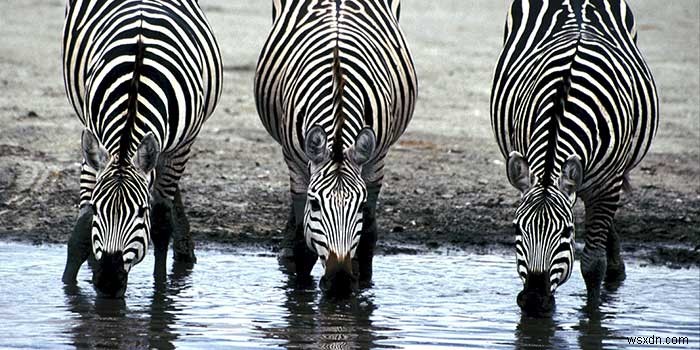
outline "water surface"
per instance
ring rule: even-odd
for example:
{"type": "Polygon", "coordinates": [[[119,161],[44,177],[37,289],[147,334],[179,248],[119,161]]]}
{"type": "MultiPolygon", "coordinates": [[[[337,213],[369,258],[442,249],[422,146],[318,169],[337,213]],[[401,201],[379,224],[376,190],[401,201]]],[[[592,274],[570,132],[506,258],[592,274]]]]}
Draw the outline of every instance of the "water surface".
{"type": "Polygon", "coordinates": [[[65,257],[65,246],[34,246],[0,242],[0,348],[43,348],[47,349],[97,347],[146,348],[325,348],[342,349],[365,348],[401,348],[420,349],[453,348],[517,349],[530,347],[564,349],[607,349],[630,348],[627,337],[661,337],[688,337],[689,345],[638,345],[639,349],[697,349],[700,345],[700,273],[698,269],[672,269],[628,261],[628,278],[617,291],[605,293],[603,304],[597,312],[586,311],[583,283],[578,265],[571,280],[557,291],[557,311],[548,319],[522,318],[514,299],[521,286],[515,274],[515,265],[510,255],[478,255],[463,253],[457,255],[379,256],[375,258],[374,286],[345,301],[325,300],[315,286],[321,273],[320,265],[314,269],[315,284],[304,288],[280,271],[274,256],[217,249],[198,249],[198,265],[191,270],[170,266],[168,283],[155,284],[151,275],[154,257],[150,256],[132,270],[125,300],[98,299],[89,282],[91,275],[85,266],[80,274],[78,288],[64,288],[60,280],[65,257]]]}

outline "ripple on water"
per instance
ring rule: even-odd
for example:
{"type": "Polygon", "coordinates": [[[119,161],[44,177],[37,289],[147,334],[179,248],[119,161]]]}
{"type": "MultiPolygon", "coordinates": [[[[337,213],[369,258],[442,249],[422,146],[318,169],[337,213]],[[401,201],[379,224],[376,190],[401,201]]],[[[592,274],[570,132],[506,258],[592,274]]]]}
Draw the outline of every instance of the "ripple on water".
{"type": "MultiPolygon", "coordinates": [[[[60,281],[66,251],[63,246],[36,246],[0,243],[0,335],[0,347],[59,348],[113,346],[129,348],[260,348],[317,346],[331,348],[465,348],[510,349],[534,346],[556,348],[627,348],[627,336],[681,336],[690,338],[689,348],[698,348],[700,337],[700,277],[698,269],[673,270],[663,267],[628,263],[628,278],[617,291],[604,293],[602,306],[595,312],[585,309],[585,293],[578,266],[572,280],[557,290],[557,309],[551,319],[521,318],[514,299],[520,287],[510,255],[412,256],[379,256],[375,258],[375,286],[348,300],[327,300],[321,296],[316,285],[302,286],[279,271],[274,257],[209,250],[198,250],[199,263],[191,270],[171,267],[168,282],[155,285],[151,275],[153,258],[149,257],[131,272],[126,300],[98,299],[89,284],[90,274],[85,268],[79,276],[79,287],[64,289],[60,281]]],[[[318,277],[322,271],[317,265],[313,273],[318,277]]]]}

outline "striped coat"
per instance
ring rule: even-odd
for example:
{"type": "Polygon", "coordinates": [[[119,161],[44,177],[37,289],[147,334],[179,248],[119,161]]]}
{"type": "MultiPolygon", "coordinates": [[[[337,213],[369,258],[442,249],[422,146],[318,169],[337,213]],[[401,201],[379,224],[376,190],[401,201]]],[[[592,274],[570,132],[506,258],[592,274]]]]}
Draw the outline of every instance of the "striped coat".
{"type": "Polygon", "coordinates": [[[292,207],[289,227],[302,228],[305,237],[293,234],[297,273],[307,274],[319,255],[326,268],[325,281],[333,279],[337,268],[350,275],[350,261],[358,249],[360,257],[360,279],[368,280],[371,275],[371,261],[376,238],[375,208],[384,174],[384,160],[389,149],[404,132],[412,116],[416,100],[417,84],[412,58],[398,23],[400,10],[399,0],[306,0],[296,1],[274,0],[272,29],[260,55],[255,81],[255,96],[259,116],[268,133],[280,144],[289,170],[292,207]],[[304,245],[314,252],[306,256],[304,245]]]}
{"type": "Polygon", "coordinates": [[[309,177],[307,164],[308,160],[304,152],[304,137],[312,126],[319,125],[324,128],[330,139],[330,144],[337,142],[335,129],[338,122],[334,108],[341,108],[344,115],[341,143],[347,149],[363,127],[372,128],[377,135],[377,149],[373,158],[363,169],[367,183],[381,182],[383,175],[383,160],[390,146],[397,141],[408,125],[415,105],[417,86],[415,71],[408,47],[398,27],[399,2],[384,0],[365,1],[349,0],[338,1],[330,0],[278,1],[274,3],[274,17],[273,26],[261,53],[255,79],[255,92],[257,108],[262,122],[270,135],[281,144],[292,179],[292,193],[305,193],[309,177]],[[337,46],[344,82],[342,107],[333,104],[333,52],[337,46]]]}
{"type": "Polygon", "coordinates": [[[619,253],[619,242],[613,223],[623,186],[627,184],[628,174],[642,159],[649,149],[658,127],[658,100],[654,80],[636,44],[637,34],[634,18],[626,2],[621,0],[517,0],[512,3],[507,19],[503,49],[496,65],[491,98],[491,122],[500,150],[508,160],[508,176],[511,183],[524,193],[515,218],[517,269],[526,287],[517,300],[526,309],[531,303],[552,306],[537,295],[537,290],[551,293],[570,277],[573,263],[574,239],[573,205],[579,196],[586,206],[586,244],[581,260],[582,271],[588,287],[589,300],[597,302],[600,285],[604,275],[610,280],[624,278],[624,266],[619,253]]]}
{"type": "Polygon", "coordinates": [[[87,257],[85,247],[92,245],[92,253],[98,263],[93,271],[93,282],[100,291],[115,296],[124,295],[128,270],[143,259],[152,238],[156,244],[156,270],[164,272],[165,256],[171,234],[174,238],[175,259],[193,262],[195,257],[178,185],[188,159],[191,147],[203,124],[216,108],[222,89],[222,64],[218,46],[207,21],[196,0],[71,0],[67,2],[63,42],[63,67],[65,86],[68,97],[84,127],[82,138],[83,159],[80,182],[80,215],[68,248],[68,260],[63,278],[64,282],[74,282],[78,270],[87,257]],[[151,236],[152,215],[155,221],[153,229],[161,233],[151,236]]]}
{"type": "MultiPolygon", "coordinates": [[[[221,95],[222,65],[218,45],[196,0],[104,0],[100,1],[75,0],[68,2],[63,39],[63,68],[66,91],[79,119],[88,130],[92,131],[111,155],[123,159],[132,159],[139,142],[148,132],[152,132],[161,146],[162,172],[159,176],[158,188],[164,196],[172,198],[175,186],[184,169],[190,148],[202,125],[213,112],[221,95]]],[[[81,204],[88,202],[94,181],[94,169],[84,168],[81,178],[81,204]]]]}

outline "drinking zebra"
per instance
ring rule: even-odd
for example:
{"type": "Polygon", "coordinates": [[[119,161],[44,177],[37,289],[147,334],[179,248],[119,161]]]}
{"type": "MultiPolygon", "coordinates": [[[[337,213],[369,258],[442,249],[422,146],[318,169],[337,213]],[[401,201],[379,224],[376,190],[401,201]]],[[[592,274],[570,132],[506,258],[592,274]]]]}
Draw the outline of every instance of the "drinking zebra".
{"type": "Polygon", "coordinates": [[[644,157],[657,130],[658,104],[654,80],[636,45],[637,32],[632,12],[623,0],[563,0],[537,1],[515,0],[508,13],[503,49],[496,66],[491,98],[492,126],[502,154],[507,158],[507,176],[511,184],[523,193],[515,217],[517,270],[525,287],[516,300],[525,313],[550,312],[554,305],[553,292],[571,276],[574,250],[574,223],[573,206],[578,196],[584,201],[586,233],[581,265],[590,304],[597,305],[602,280],[614,281],[624,279],[624,264],[619,252],[619,241],[613,223],[622,190],[628,183],[628,174],[644,157]]]}
{"type": "Polygon", "coordinates": [[[255,81],[255,93],[258,113],[269,134],[282,146],[284,158],[289,168],[292,205],[289,218],[287,237],[280,260],[299,276],[308,276],[318,256],[326,269],[320,284],[323,290],[330,293],[347,293],[358,281],[367,282],[371,279],[373,252],[377,238],[375,211],[384,173],[384,160],[390,146],[398,140],[410,121],[416,100],[417,84],[411,56],[398,22],[400,9],[399,0],[309,0],[299,1],[273,0],[273,26],[259,58],[255,81]],[[354,269],[353,258],[358,263],[354,269]]]}
{"type": "Polygon", "coordinates": [[[75,0],[67,2],[63,42],[63,68],[65,85],[68,97],[85,128],[82,133],[82,148],[83,160],[80,179],[80,209],[78,221],[68,244],[68,256],[63,278],[64,283],[74,283],[80,266],[91,254],[94,259],[93,282],[99,292],[111,296],[123,296],[129,270],[143,259],[152,238],[154,244],[156,259],[155,276],[164,276],[168,243],[172,234],[175,261],[195,262],[194,248],[178,184],[188,159],[191,147],[204,122],[214,111],[221,93],[222,67],[219,49],[208,23],[196,0],[75,0]]]}

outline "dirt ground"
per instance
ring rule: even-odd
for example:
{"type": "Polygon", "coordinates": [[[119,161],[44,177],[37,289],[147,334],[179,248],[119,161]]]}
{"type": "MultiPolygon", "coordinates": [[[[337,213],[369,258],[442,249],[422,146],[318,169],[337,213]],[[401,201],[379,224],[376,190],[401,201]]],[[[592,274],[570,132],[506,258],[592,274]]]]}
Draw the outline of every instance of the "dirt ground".
{"type": "MultiPolygon", "coordinates": [[[[419,99],[411,126],[389,154],[386,179],[379,205],[380,249],[384,254],[471,249],[478,252],[512,247],[513,237],[510,224],[519,195],[505,179],[505,167],[490,129],[488,106],[492,70],[501,45],[507,2],[490,0],[452,0],[426,1],[404,0],[401,22],[413,53],[419,77],[419,99]]],[[[0,239],[36,242],[66,242],[77,214],[80,131],[81,127],[66,99],[62,82],[60,47],[65,0],[22,0],[3,5],[0,20],[0,239]]],[[[190,221],[198,243],[213,242],[275,250],[285,223],[289,202],[287,176],[280,149],[264,130],[257,117],[252,92],[254,66],[271,21],[271,1],[249,0],[200,0],[220,41],[226,67],[223,103],[202,130],[186,175],[181,182],[190,221]]],[[[626,196],[616,218],[626,255],[675,266],[700,265],[700,24],[700,3],[695,0],[629,0],[637,19],[640,47],[657,80],[661,104],[661,125],[651,152],[632,176],[634,191],[626,196]]],[[[579,232],[583,232],[582,211],[579,207],[579,232]]]]}

